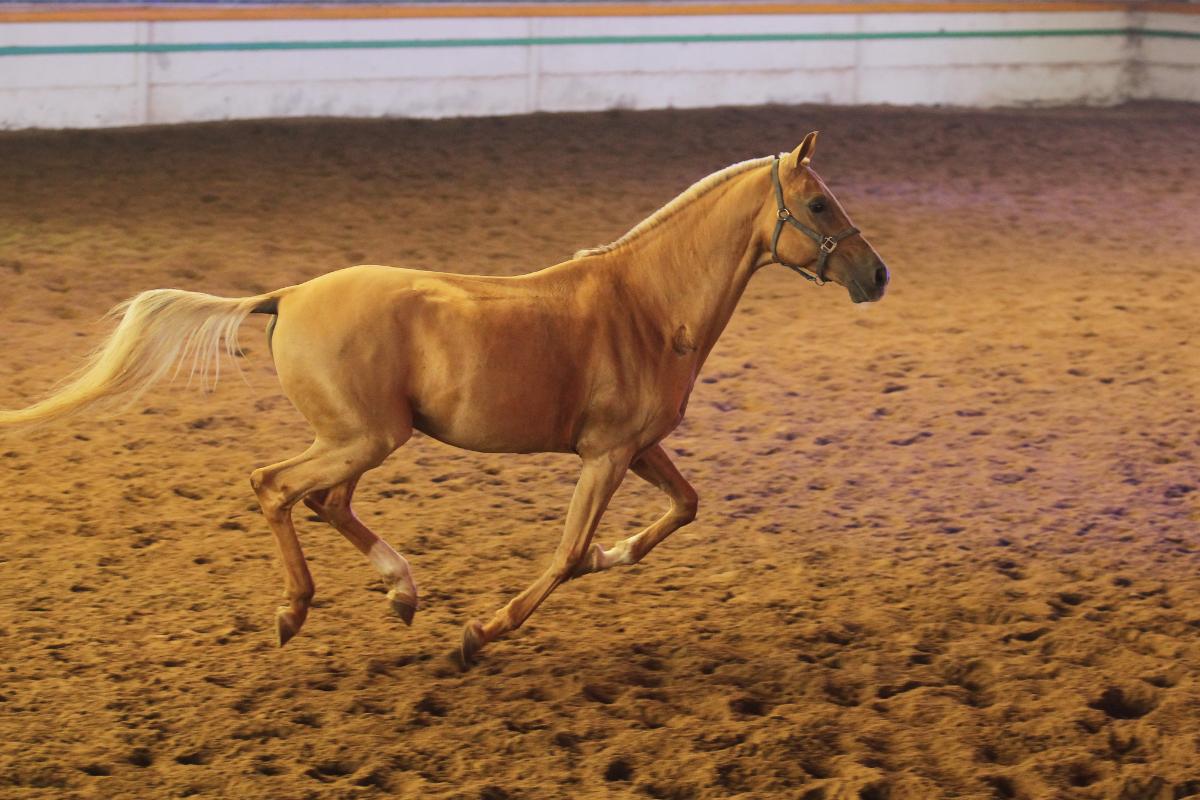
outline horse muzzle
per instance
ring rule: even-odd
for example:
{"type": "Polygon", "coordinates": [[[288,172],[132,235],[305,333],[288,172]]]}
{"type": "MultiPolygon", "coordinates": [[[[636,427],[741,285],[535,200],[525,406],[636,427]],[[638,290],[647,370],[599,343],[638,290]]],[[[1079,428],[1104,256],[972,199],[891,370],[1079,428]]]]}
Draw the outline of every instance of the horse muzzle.
{"type": "Polygon", "coordinates": [[[851,299],[854,303],[873,302],[880,300],[883,296],[890,281],[890,273],[883,261],[877,261],[872,268],[859,271],[852,277],[847,288],[851,299]]]}

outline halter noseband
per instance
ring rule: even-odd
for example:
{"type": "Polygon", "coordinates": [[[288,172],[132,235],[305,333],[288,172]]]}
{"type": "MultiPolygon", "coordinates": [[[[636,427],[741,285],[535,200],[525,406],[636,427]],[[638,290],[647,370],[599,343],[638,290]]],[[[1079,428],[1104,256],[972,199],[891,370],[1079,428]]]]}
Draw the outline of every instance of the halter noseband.
{"type": "Polygon", "coordinates": [[[780,156],[774,156],[771,173],[774,192],[777,205],[777,219],[771,241],[771,254],[774,261],[796,272],[806,279],[820,286],[825,284],[825,270],[828,257],[835,251],[842,240],[859,233],[858,229],[852,226],[833,236],[825,236],[813,229],[808,227],[795,218],[785,204],[783,191],[779,176],[780,156]],[[795,265],[782,260],[777,253],[777,245],[785,224],[789,224],[806,235],[818,244],[818,254],[814,259],[803,265],[795,265]],[[815,267],[811,272],[807,267],[815,261],[815,267]]]}

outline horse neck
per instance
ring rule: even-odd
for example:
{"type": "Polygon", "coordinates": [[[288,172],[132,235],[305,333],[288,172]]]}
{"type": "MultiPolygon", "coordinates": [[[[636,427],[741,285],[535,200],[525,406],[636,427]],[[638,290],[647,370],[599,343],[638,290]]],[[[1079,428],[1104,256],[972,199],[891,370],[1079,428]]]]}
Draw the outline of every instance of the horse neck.
{"type": "Polygon", "coordinates": [[[764,243],[755,231],[754,220],[761,211],[770,189],[766,168],[751,170],[703,194],[656,227],[609,254],[620,271],[620,278],[639,308],[673,331],[685,325],[702,362],[723,331],[755,270],[763,263],[764,243]]]}

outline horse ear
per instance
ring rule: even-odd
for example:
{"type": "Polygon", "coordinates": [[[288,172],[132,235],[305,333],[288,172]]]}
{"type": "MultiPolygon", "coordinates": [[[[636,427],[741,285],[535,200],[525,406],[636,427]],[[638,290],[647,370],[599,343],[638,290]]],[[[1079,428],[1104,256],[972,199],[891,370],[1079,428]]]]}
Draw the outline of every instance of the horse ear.
{"type": "Polygon", "coordinates": [[[799,169],[808,166],[812,158],[816,143],[819,131],[813,131],[808,133],[802,142],[793,152],[793,169],[799,169]]]}

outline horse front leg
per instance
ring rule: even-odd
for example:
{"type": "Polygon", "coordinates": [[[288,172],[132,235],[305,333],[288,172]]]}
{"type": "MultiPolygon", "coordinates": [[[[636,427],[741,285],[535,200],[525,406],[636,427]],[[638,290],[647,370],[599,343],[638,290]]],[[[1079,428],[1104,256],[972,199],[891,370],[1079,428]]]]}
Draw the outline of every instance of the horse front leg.
{"type": "Polygon", "coordinates": [[[479,650],[501,636],[520,627],[557,586],[570,578],[587,552],[590,541],[610,499],[619,486],[629,465],[632,452],[610,452],[598,457],[586,458],[569,507],[564,532],[550,564],[538,579],[501,609],[485,625],[474,619],[466,624],[460,654],[464,666],[472,663],[479,650]]]}
{"type": "Polygon", "coordinates": [[[607,551],[597,543],[593,543],[572,577],[576,577],[618,566],[636,564],[656,546],[677,530],[695,520],[698,507],[698,496],[694,489],[675,467],[660,444],[655,445],[633,462],[632,469],[640,477],[659,488],[671,498],[671,507],[660,519],[637,534],[620,541],[607,551]]]}

